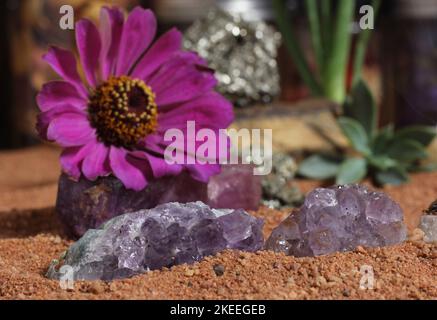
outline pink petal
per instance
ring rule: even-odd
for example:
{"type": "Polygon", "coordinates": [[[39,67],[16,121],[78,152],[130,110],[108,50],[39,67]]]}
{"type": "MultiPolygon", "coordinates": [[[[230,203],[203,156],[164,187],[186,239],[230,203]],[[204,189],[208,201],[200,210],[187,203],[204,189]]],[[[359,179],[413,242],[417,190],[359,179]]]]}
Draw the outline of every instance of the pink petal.
{"type": "Polygon", "coordinates": [[[187,165],[186,167],[190,173],[191,177],[199,181],[207,183],[208,182],[210,177],[219,174],[221,171],[221,166],[218,164],[207,164],[199,165],[201,164],[197,164],[193,165],[187,165]]]}
{"type": "Polygon", "coordinates": [[[86,112],[70,105],[66,104],[64,105],[60,105],[45,112],[39,113],[37,117],[37,121],[36,128],[39,134],[42,139],[48,140],[47,133],[48,128],[51,122],[55,119],[65,114],[77,113],[78,114],[83,116],[81,117],[86,117],[86,112]]]}
{"type": "Polygon", "coordinates": [[[77,71],[76,60],[74,56],[70,51],[55,47],[51,47],[47,53],[42,58],[52,67],[52,69],[67,81],[71,83],[78,91],[82,97],[86,99],[88,95],[86,89],[83,84],[77,71]]]}
{"type": "Polygon", "coordinates": [[[77,90],[74,86],[67,82],[63,81],[53,81],[45,84],[37,96],[37,103],[41,111],[45,112],[51,109],[64,105],[69,105],[82,110],[86,108],[88,102],[83,98],[82,98],[77,90]]]}
{"type": "Polygon", "coordinates": [[[111,9],[112,8],[102,7],[100,14],[100,33],[102,42],[101,59],[101,68],[103,80],[105,80],[114,72],[116,59],[118,53],[123,27],[124,20],[123,13],[119,9],[115,8],[111,9]]]}
{"type": "Polygon", "coordinates": [[[184,52],[165,63],[157,73],[149,82],[149,83],[156,95],[156,102],[159,107],[163,107],[177,103],[181,103],[195,98],[214,88],[217,83],[212,70],[208,69],[202,60],[196,55],[192,53],[184,52]]]}
{"type": "Polygon", "coordinates": [[[226,129],[233,121],[234,117],[232,104],[226,99],[218,93],[212,91],[210,92],[180,105],[176,105],[167,111],[165,110],[160,112],[159,117],[159,131],[166,130],[170,128],[186,128],[187,121],[194,121],[197,129],[205,128],[218,129],[226,129]]]}
{"type": "Polygon", "coordinates": [[[142,79],[146,81],[148,76],[154,72],[166,61],[175,53],[181,50],[182,44],[182,35],[177,29],[173,28],[158,39],[153,45],[146,53],[141,59],[138,64],[134,69],[131,77],[142,79]]]}
{"type": "Polygon", "coordinates": [[[159,133],[154,133],[156,134],[151,134],[145,137],[145,139],[141,142],[140,143],[140,147],[145,150],[153,152],[159,154],[164,154],[164,150],[166,146],[163,139],[163,135],[159,133]]]}
{"type": "Polygon", "coordinates": [[[122,182],[127,189],[132,189],[136,191],[143,190],[147,184],[147,180],[144,173],[138,166],[138,161],[135,161],[135,159],[129,159],[128,152],[124,149],[113,147],[111,147],[110,152],[110,165],[115,176],[122,181],[122,182]]]}
{"type": "Polygon", "coordinates": [[[61,166],[64,172],[66,172],[69,176],[75,178],[73,179],[79,180],[81,174],[80,169],[80,164],[86,155],[90,153],[95,145],[95,141],[94,140],[83,146],[77,147],[70,147],[65,149],[62,153],[60,158],[61,166]]]}
{"type": "Polygon", "coordinates": [[[155,156],[145,152],[140,151],[136,151],[131,153],[132,156],[137,158],[142,159],[148,162],[152,171],[154,178],[160,178],[166,176],[174,176],[179,174],[183,171],[183,166],[178,164],[168,164],[163,158],[155,156]]]}
{"type": "Polygon", "coordinates": [[[172,76],[182,76],[187,72],[187,68],[194,65],[203,63],[201,59],[196,53],[192,52],[181,51],[173,54],[169,60],[165,61],[156,72],[147,79],[147,84],[152,86],[155,92],[155,93],[160,90],[162,91],[174,82],[175,82],[172,76]]]}
{"type": "MultiPolygon", "coordinates": [[[[155,134],[147,136],[141,143],[140,141],[139,147],[147,153],[152,154],[160,155],[164,156],[166,149],[170,144],[172,142],[164,141],[164,135],[160,133],[155,134]]],[[[185,139],[184,141],[172,143],[172,147],[182,151],[176,155],[178,156],[177,161],[179,163],[184,163],[185,159],[185,153],[184,149],[185,143],[185,139]]]]}
{"type": "Polygon", "coordinates": [[[130,14],[123,28],[116,70],[116,75],[118,76],[127,74],[150,45],[155,36],[157,27],[156,19],[151,10],[146,10],[139,7],[136,7],[130,14]]]}
{"type": "Polygon", "coordinates": [[[95,25],[91,21],[84,19],[79,21],[76,25],[76,41],[83,68],[88,82],[92,86],[96,86],[97,83],[96,78],[96,72],[98,69],[99,57],[101,49],[101,42],[99,33],[95,25]]]}
{"type": "Polygon", "coordinates": [[[64,113],[52,120],[48,128],[47,133],[47,138],[52,141],[55,141],[63,147],[81,146],[87,144],[95,135],[94,129],[92,129],[86,116],[81,114],[75,113],[64,113]]]}
{"type": "Polygon", "coordinates": [[[109,148],[102,143],[96,141],[95,144],[85,158],[82,164],[82,169],[83,173],[87,179],[91,180],[95,180],[98,176],[107,176],[110,172],[109,160],[108,156],[109,152],[109,148]]]}

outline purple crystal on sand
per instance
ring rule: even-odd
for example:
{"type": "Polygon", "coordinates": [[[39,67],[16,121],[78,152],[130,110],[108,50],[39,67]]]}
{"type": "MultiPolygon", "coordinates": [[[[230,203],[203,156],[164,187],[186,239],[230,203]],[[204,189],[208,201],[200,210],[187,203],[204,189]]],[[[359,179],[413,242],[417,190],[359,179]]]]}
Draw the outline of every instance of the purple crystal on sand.
{"type": "Polygon", "coordinates": [[[263,247],[262,220],[251,216],[243,210],[223,209],[213,209],[200,202],[186,204],[172,203],[161,205],[153,209],[137,211],[116,217],[107,222],[98,229],[91,229],[79,240],[70,247],[60,262],[56,261],[50,266],[47,276],[53,279],[59,279],[62,275],[58,269],[61,265],[69,267],[75,280],[109,280],[129,277],[149,270],[158,269],[184,263],[191,263],[226,249],[235,249],[253,252],[263,247]]]}
{"type": "Polygon", "coordinates": [[[400,206],[388,197],[385,193],[369,191],[366,187],[358,185],[348,185],[329,188],[318,188],[308,194],[302,207],[287,218],[273,231],[266,243],[266,249],[284,253],[288,255],[299,256],[313,256],[327,254],[332,252],[353,250],[358,246],[373,247],[391,245],[399,243],[406,239],[406,228],[403,222],[403,214],[400,206]]]}
{"type": "Polygon", "coordinates": [[[118,215],[139,210],[152,208],[160,204],[171,202],[178,202],[183,203],[201,201],[215,208],[257,210],[261,197],[261,185],[260,176],[253,176],[253,167],[248,165],[227,165],[222,167],[222,172],[215,176],[211,177],[209,183],[202,183],[191,178],[189,174],[183,173],[178,176],[166,177],[150,182],[144,190],[140,191],[127,190],[120,181],[113,177],[100,178],[96,181],[89,181],[83,178],[77,182],[72,180],[63,173],[60,178],[56,207],[57,214],[68,236],[75,238],[82,236],[88,229],[99,227],[101,224],[118,215]]]}

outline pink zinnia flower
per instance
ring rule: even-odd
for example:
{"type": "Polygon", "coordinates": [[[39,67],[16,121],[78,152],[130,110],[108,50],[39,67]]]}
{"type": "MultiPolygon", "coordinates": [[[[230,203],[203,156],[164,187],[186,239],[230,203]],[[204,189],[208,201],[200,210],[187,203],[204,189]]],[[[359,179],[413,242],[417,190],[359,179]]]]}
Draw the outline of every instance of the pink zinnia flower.
{"type": "Polygon", "coordinates": [[[125,20],[119,9],[102,8],[99,29],[90,21],[85,19],[76,23],[76,42],[82,68],[86,81],[82,81],[76,66],[76,59],[72,52],[52,46],[44,58],[64,80],[46,83],[37,98],[40,111],[37,128],[42,138],[56,142],[64,148],[61,158],[62,169],[73,178],[78,179],[83,175],[90,180],[112,174],[122,181],[128,189],[142,190],[151,179],[169,175],[176,175],[187,169],[193,178],[204,181],[221,170],[219,164],[168,164],[164,159],[164,151],[170,142],[164,142],[164,132],[171,127],[186,131],[187,121],[195,121],[197,130],[208,128],[218,133],[219,129],[227,128],[233,119],[232,106],[226,99],[214,91],[216,79],[204,60],[194,53],[181,50],[182,34],[173,28],[153,43],[157,27],[155,16],[151,11],[136,7],[125,20]]]}

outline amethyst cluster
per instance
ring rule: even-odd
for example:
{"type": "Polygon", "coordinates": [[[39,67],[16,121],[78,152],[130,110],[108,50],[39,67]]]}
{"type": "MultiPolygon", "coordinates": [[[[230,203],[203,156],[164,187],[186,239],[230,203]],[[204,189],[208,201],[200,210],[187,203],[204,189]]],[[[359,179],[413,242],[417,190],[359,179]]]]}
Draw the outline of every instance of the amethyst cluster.
{"type": "Polygon", "coordinates": [[[361,185],[348,185],[329,188],[318,188],[308,194],[303,205],[299,210],[294,212],[275,229],[266,243],[266,249],[284,253],[288,255],[299,256],[314,256],[336,252],[352,250],[358,246],[374,247],[398,244],[406,239],[406,228],[403,222],[403,214],[400,206],[383,193],[371,191],[361,185]]]}
{"type": "Polygon", "coordinates": [[[253,175],[253,167],[249,165],[227,165],[222,167],[222,172],[215,176],[211,177],[208,183],[199,182],[185,172],[177,176],[164,177],[150,182],[144,190],[140,191],[129,190],[124,187],[121,181],[112,176],[101,178],[95,181],[90,181],[83,178],[76,182],[63,173],[60,178],[56,209],[59,218],[68,236],[76,239],[83,235],[88,229],[97,228],[103,223],[118,215],[139,210],[152,208],[160,204],[171,202],[186,203],[190,202],[201,201],[214,208],[257,210],[261,197],[261,181],[259,176],[253,175]]]}
{"type": "Polygon", "coordinates": [[[172,203],[161,205],[153,209],[144,210],[115,217],[97,229],[91,229],[79,240],[71,246],[64,256],[61,261],[56,261],[50,266],[47,276],[53,279],[59,279],[63,277],[61,265],[71,268],[73,280],[108,280],[124,278],[152,270],[184,263],[191,263],[226,249],[234,249],[254,252],[263,247],[262,220],[251,216],[243,210],[223,209],[213,209],[200,202],[186,204],[172,203]]]}

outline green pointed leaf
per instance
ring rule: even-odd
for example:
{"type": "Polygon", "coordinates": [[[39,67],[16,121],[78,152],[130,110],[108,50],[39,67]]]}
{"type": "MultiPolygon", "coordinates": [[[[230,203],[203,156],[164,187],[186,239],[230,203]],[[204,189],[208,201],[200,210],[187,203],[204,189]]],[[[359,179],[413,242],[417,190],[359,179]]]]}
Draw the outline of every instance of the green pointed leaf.
{"type": "Polygon", "coordinates": [[[388,184],[393,185],[399,185],[405,183],[409,181],[409,178],[407,173],[403,168],[399,167],[395,167],[385,171],[380,171],[375,174],[375,178],[378,183],[382,185],[388,184]]]}
{"type": "Polygon", "coordinates": [[[371,137],[375,134],[377,125],[377,108],[375,102],[371,93],[366,84],[361,79],[353,88],[350,95],[346,101],[344,105],[344,116],[351,118],[359,122],[362,126],[369,137],[371,137]]]}
{"type": "Polygon", "coordinates": [[[353,119],[345,117],[338,118],[338,123],[341,129],[350,142],[353,148],[359,152],[365,155],[369,155],[370,153],[369,143],[369,139],[364,129],[361,124],[357,121],[353,119]]]}
{"type": "Polygon", "coordinates": [[[328,179],[335,177],[341,164],[337,160],[326,156],[320,155],[313,155],[302,161],[300,165],[298,170],[298,174],[307,178],[319,180],[323,180],[328,179]]]}
{"type": "Polygon", "coordinates": [[[373,140],[372,145],[372,153],[375,154],[383,154],[387,151],[388,146],[392,141],[394,134],[394,130],[393,125],[388,125],[380,130],[377,134],[373,140]]]}
{"type": "Polygon", "coordinates": [[[395,159],[402,162],[412,162],[417,160],[426,158],[428,155],[423,145],[418,142],[414,140],[397,140],[395,139],[392,143],[387,150],[387,155],[391,158],[395,159]]]}
{"type": "Polygon", "coordinates": [[[365,159],[361,158],[351,158],[346,160],[341,164],[336,180],[336,184],[342,185],[345,184],[357,183],[361,181],[365,177],[367,173],[367,163],[365,159]]]}
{"type": "Polygon", "coordinates": [[[433,140],[436,136],[437,132],[435,127],[430,126],[426,126],[414,125],[416,126],[411,126],[398,130],[395,134],[395,139],[406,140],[412,140],[418,142],[424,146],[428,146],[433,140]]]}
{"type": "Polygon", "coordinates": [[[383,171],[393,167],[397,167],[398,163],[397,161],[385,155],[375,155],[373,154],[368,157],[368,161],[371,166],[383,171]]]}

